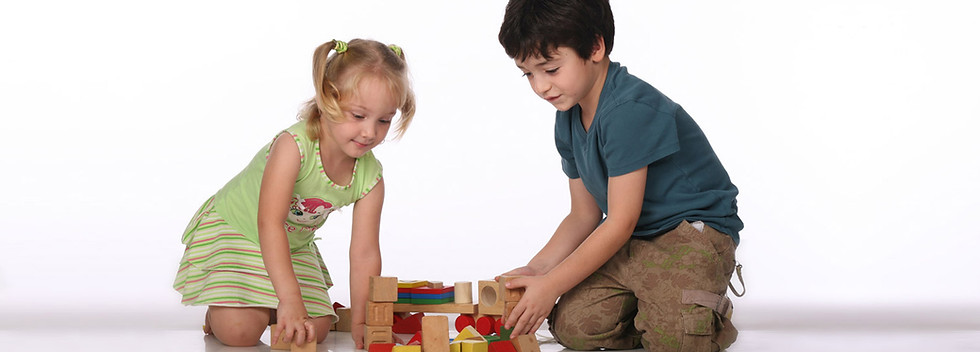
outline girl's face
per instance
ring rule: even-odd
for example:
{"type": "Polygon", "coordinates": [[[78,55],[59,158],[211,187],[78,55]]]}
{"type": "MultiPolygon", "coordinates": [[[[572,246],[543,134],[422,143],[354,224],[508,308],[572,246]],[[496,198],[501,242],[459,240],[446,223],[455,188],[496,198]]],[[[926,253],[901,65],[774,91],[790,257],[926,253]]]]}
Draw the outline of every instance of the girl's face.
{"type": "Polygon", "coordinates": [[[580,103],[597,103],[602,83],[597,80],[601,74],[600,66],[596,65],[596,55],[587,59],[581,58],[573,49],[566,47],[558,47],[552,54],[550,60],[540,56],[529,57],[524,60],[515,60],[516,65],[524,74],[536,94],[550,103],[558,110],[566,111],[580,103]]]}
{"type": "Polygon", "coordinates": [[[326,119],[320,120],[326,125],[321,130],[321,139],[329,142],[332,150],[341,152],[349,158],[358,158],[382,142],[388,133],[393,118],[397,110],[397,102],[391,94],[385,81],[381,78],[368,76],[361,79],[355,96],[345,97],[341,103],[345,119],[341,122],[333,122],[326,119]]]}

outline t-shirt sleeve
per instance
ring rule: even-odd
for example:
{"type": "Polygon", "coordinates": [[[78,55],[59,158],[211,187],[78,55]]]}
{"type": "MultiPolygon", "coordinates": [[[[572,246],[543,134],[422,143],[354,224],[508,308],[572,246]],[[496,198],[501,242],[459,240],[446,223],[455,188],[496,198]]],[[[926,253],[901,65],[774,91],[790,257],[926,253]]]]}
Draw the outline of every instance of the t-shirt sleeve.
{"type": "Polygon", "coordinates": [[[610,177],[623,175],[651,164],[669,155],[679,151],[679,141],[675,116],[677,108],[665,109],[659,109],[643,103],[627,103],[613,108],[603,120],[602,129],[600,137],[602,152],[610,177]]]}
{"type": "Polygon", "coordinates": [[[563,172],[571,179],[575,179],[580,177],[576,166],[575,159],[572,147],[571,114],[567,112],[558,111],[556,115],[555,134],[555,140],[556,146],[561,158],[561,164],[563,172]]]}
{"type": "Polygon", "coordinates": [[[360,163],[358,167],[363,169],[358,170],[358,185],[360,192],[357,197],[358,200],[364,197],[378,184],[382,177],[383,171],[382,163],[374,157],[373,152],[369,152],[358,162],[360,163]]]}

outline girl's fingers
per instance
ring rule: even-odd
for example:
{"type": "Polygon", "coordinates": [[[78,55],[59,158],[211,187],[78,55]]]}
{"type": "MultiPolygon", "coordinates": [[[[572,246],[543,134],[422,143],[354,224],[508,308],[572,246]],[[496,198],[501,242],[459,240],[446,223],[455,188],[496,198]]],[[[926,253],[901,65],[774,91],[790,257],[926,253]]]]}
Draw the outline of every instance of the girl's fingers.
{"type": "Polygon", "coordinates": [[[309,320],[307,320],[306,323],[307,339],[307,343],[314,342],[316,338],[315,325],[309,320]]]}

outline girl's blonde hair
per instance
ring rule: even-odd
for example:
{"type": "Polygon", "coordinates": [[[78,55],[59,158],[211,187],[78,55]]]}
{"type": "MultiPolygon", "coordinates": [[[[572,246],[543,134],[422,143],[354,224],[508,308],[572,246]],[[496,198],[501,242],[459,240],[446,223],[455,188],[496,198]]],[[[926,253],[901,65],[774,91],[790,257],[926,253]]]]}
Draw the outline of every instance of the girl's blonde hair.
{"type": "Polygon", "coordinates": [[[314,140],[318,139],[320,132],[320,119],[325,118],[333,122],[343,122],[344,118],[341,101],[357,94],[358,84],[363,77],[377,77],[385,80],[392,95],[398,103],[400,114],[395,130],[395,138],[401,137],[410,124],[415,112],[415,97],[408,76],[408,69],[403,50],[396,46],[388,46],[373,40],[355,39],[347,43],[335,40],[322,44],[316,48],[313,58],[313,76],[316,92],[314,97],[305,103],[298,114],[298,118],[306,121],[307,134],[314,140]],[[329,53],[336,48],[340,50],[332,55],[329,53]]]}

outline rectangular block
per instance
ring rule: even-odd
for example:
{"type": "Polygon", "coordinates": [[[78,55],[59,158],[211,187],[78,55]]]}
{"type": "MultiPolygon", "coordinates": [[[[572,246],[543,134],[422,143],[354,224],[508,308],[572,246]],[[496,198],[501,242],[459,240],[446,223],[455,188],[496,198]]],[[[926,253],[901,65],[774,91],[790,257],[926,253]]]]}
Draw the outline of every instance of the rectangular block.
{"type": "Polygon", "coordinates": [[[512,338],[511,340],[517,352],[541,352],[540,347],[534,335],[528,334],[523,334],[512,338]]]}
{"type": "Polygon", "coordinates": [[[479,298],[479,314],[486,315],[503,315],[504,307],[505,302],[502,290],[500,289],[500,285],[497,281],[487,280],[482,280],[478,282],[478,290],[477,295],[479,298]]]}
{"type": "Polygon", "coordinates": [[[485,341],[471,339],[467,340],[460,341],[460,352],[488,352],[488,343],[485,341]]]}
{"type": "MultiPolygon", "coordinates": [[[[270,341],[270,349],[273,350],[289,350],[290,348],[290,343],[288,342],[276,341],[270,341]]],[[[271,338],[272,332],[276,330],[277,326],[277,324],[271,324],[269,329],[270,333],[270,340],[271,338]]]]}
{"type": "Polygon", "coordinates": [[[424,316],[422,319],[422,349],[426,352],[449,352],[449,325],[447,316],[424,316]]]}
{"type": "Polygon", "coordinates": [[[368,346],[368,352],[391,352],[392,350],[396,345],[395,343],[375,343],[368,346]]]}
{"type": "Polygon", "coordinates": [[[398,300],[398,281],[396,277],[388,277],[372,276],[369,280],[369,293],[368,300],[372,302],[394,302],[398,300]]]}
{"type": "Polygon", "coordinates": [[[394,303],[390,302],[367,302],[366,321],[366,325],[371,326],[393,326],[393,318],[394,310],[393,312],[394,303]]]}
{"type": "Polygon", "coordinates": [[[423,348],[422,346],[418,345],[397,345],[393,347],[392,352],[422,352],[423,348]]]}
{"type": "Polygon", "coordinates": [[[509,317],[511,313],[518,303],[519,302],[505,302],[505,307],[502,318],[503,321],[506,321],[509,317]]]}
{"type": "Polygon", "coordinates": [[[392,332],[391,326],[365,326],[365,334],[364,338],[365,342],[365,345],[369,346],[376,343],[393,343],[392,332]]]}
{"type": "Polygon", "coordinates": [[[501,276],[500,281],[500,286],[504,293],[504,301],[509,302],[516,302],[520,300],[525,290],[524,288],[512,289],[507,289],[505,285],[509,280],[515,279],[521,276],[501,276]]]}
{"type": "Polygon", "coordinates": [[[335,309],[335,313],[338,315],[339,319],[335,324],[335,330],[343,332],[350,332],[352,327],[351,320],[351,312],[349,308],[344,307],[335,309]]]}
{"type": "Polygon", "coordinates": [[[397,281],[397,288],[408,288],[427,287],[428,283],[427,281],[419,280],[401,280],[397,281]]]}

